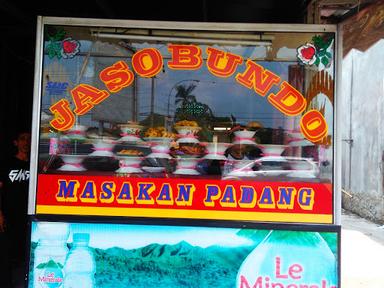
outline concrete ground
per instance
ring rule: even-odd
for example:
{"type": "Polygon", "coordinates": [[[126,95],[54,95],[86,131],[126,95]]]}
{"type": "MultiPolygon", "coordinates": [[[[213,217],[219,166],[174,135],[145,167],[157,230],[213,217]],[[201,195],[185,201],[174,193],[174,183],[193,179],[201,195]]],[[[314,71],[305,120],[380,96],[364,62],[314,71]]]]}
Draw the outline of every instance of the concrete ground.
{"type": "Polygon", "coordinates": [[[366,220],[343,209],[341,221],[342,228],[341,237],[341,287],[346,288],[384,288],[384,227],[366,220]]]}

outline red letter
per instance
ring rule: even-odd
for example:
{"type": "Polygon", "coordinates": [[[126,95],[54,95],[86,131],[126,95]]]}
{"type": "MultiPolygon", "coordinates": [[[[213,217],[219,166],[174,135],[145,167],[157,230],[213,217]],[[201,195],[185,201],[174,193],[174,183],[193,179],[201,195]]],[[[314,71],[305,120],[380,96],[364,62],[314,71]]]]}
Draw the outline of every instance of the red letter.
{"type": "Polygon", "coordinates": [[[104,84],[105,84],[109,91],[115,93],[128,86],[133,82],[134,76],[132,71],[130,71],[128,65],[123,61],[119,61],[111,66],[104,69],[100,72],[99,77],[104,84]]]}
{"type": "Polygon", "coordinates": [[[280,274],[281,264],[280,257],[276,257],[275,261],[276,265],[275,264],[276,272],[276,278],[288,279],[288,275],[284,274],[285,275],[280,274]]]}
{"type": "Polygon", "coordinates": [[[207,61],[206,62],[208,70],[214,75],[220,77],[228,77],[232,75],[235,71],[239,64],[241,64],[243,61],[242,57],[237,55],[215,49],[209,46],[206,51],[208,55],[207,61]]]}
{"type": "Polygon", "coordinates": [[[172,56],[172,60],[168,62],[168,67],[172,69],[179,70],[196,70],[200,68],[202,64],[201,51],[200,47],[193,45],[179,45],[169,44],[168,49],[172,56]]]}
{"type": "Polygon", "coordinates": [[[275,95],[271,93],[268,97],[269,102],[279,110],[286,115],[290,116],[294,116],[299,114],[305,109],[306,105],[306,101],[302,94],[288,83],[285,80],[281,85],[281,90],[275,95]]]}
{"type": "Polygon", "coordinates": [[[300,279],[301,277],[300,275],[296,275],[294,274],[298,274],[302,272],[303,271],[303,267],[301,265],[297,264],[294,264],[289,267],[288,272],[289,276],[293,279],[300,279]]]}
{"type": "Polygon", "coordinates": [[[160,53],[157,49],[153,48],[145,48],[135,53],[132,58],[132,65],[134,70],[141,76],[147,78],[153,77],[161,71],[163,67],[163,59],[160,53]]]}
{"type": "Polygon", "coordinates": [[[257,64],[250,60],[246,61],[247,68],[243,74],[237,74],[236,78],[237,82],[250,89],[253,88],[255,92],[262,96],[265,96],[267,92],[268,92],[272,85],[279,83],[281,77],[279,77],[270,71],[265,69],[261,66],[257,64]]]}
{"type": "Polygon", "coordinates": [[[90,85],[86,84],[80,84],[70,91],[75,104],[74,112],[78,115],[83,115],[93,108],[93,106],[100,103],[110,95],[107,91],[98,89],[90,85]]]}
{"type": "Polygon", "coordinates": [[[327,135],[328,129],[326,121],[324,117],[319,111],[315,110],[309,110],[309,111],[305,113],[302,117],[300,121],[300,126],[302,134],[311,142],[315,142],[319,141],[327,135]]]}
{"type": "MultiPolygon", "coordinates": [[[[251,288],[248,282],[246,277],[242,275],[240,277],[240,288],[251,288]]],[[[261,276],[259,276],[256,280],[252,288],[262,288],[263,281],[263,277],[261,276]]],[[[266,278],[267,280],[267,277],[266,278]]]]}
{"type": "Polygon", "coordinates": [[[69,129],[74,125],[75,121],[75,117],[72,111],[71,111],[69,102],[65,99],[61,99],[50,107],[50,111],[54,114],[54,119],[50,121],[51,126],[57,130],[62,131],[68,130],[69,129]]]}

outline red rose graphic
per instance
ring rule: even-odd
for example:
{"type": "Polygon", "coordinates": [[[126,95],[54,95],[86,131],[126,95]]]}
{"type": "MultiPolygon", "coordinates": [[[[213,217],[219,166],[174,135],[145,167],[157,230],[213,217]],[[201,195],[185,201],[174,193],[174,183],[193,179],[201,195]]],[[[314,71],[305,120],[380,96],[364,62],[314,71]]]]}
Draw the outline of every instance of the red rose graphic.
{"type": "Polygon", "coordinates": [[[301,51],[304,58],[309,60],[312,59],[316,51],[313,47],[309,47],[305,48],[301,51]]]}
{"type": "Polygon", "coordinates": [[[67,38],[62,41],[62,49],[61,53],[63,57],[63,58],[67,59],[68,58],[73,58],[80,50],[80,42],[76,40],[74,40],[70,38],[67,38]]]}
{"type": "Polygon", "coordinates": [[[64,53],[73,53],[73,50],[74,52],[77,46],[77,44],[72,41],[70,41],[66,40],[68,41],[63,41],[62,46],[63,44],[63,49],[64,53]]]}
{"type": "Polygon", "coordinates": [[[313,44],[307,43],[306,45],[300,46],[297,50],[298,54],[298,58],[305,64],[312,65],[316,60],[316,49],[314,45],[313,44]]]}

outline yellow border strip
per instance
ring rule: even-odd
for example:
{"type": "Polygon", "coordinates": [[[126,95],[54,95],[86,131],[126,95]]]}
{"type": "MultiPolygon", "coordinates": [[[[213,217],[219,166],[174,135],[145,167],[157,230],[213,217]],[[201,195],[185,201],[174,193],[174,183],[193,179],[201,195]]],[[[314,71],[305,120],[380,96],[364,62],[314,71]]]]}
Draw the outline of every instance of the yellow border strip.
{"type": "Polygon", "coordinates": [[[220,220],[263,221],[289,222],[312,223],[317,223],[332,224],[333,219],[332,215],[324,214],[309,214],[287,213],[250,212],[232,211],[212,211],[190,210],[164,209],[138,208],[126,208],[104,207],[83,207],[79,206],[75,207],[56,206],[48,205],[37,205],[36,210],[37,214],[73,215],[107,216],[121,216],[140,217],[163,218],[205,219],[220,220]]]}

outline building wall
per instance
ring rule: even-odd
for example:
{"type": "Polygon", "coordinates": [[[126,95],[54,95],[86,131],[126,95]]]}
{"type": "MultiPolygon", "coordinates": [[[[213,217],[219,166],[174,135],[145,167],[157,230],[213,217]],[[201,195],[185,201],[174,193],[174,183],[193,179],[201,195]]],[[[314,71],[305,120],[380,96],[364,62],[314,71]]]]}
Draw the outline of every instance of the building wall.
{"type": "Polygon", "coordinates": [[[342,99],[341,116],[342,136],[343,142],[342,151],[342,183],[344,191],[342,201],[343,207],[375,222],[384,223],[384,95],[384,38],[364,52],[353,49],[344,57],[342,65],[341,94],[342,99]]]}

